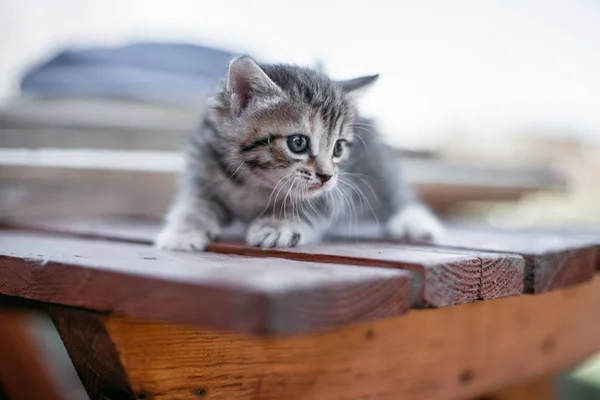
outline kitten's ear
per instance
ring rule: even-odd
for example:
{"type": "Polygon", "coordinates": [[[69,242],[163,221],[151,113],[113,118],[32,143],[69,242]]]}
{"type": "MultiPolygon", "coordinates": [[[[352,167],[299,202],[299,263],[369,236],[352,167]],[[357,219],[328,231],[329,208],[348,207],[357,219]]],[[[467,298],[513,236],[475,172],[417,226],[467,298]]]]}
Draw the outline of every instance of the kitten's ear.
{"type": "Polygon", "coordinates": [[[232,97],[232,101],[237,109],[241,110],[246,107],[253,97],[260,95],[277,95],[281,93],[281,89],[274,83],[254,60],[247,56],[242,56],[234,59],[230,62],[227,83],[227,89],[232,97]]]}
{"type": "Polygon", "coordinates": [[[359,94],[372,85],[379,77],[379,73],[374,75],[364,76],[342,81],[336,81],[334,82],[341,86],[344,91],[348,94],[359,94]]]}

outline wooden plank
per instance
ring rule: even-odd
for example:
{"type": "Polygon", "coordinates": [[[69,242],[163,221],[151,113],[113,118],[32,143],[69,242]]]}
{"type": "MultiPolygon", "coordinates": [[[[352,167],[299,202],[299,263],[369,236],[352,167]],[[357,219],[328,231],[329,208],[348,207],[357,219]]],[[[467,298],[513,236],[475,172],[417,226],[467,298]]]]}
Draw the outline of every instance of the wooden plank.
{"type": "MultiPolygon", "coordinates": [[[[66,218],[116,215],[128,215],[158,218],[163,215],[168,204],[171,199],[174,188],[169,188],[169,184],[161,185],[161,174],[137,173],[133,181],[138,182],[147,182],[153,180],[157,181],[157,187],[153,190],[150,185],[131,186],[132,177],[127,175],[116,178],[108,185],[91,180],[86,183],[67,179],[59,184],[50,179],[45,183],[38,183],[30,184],[25,181],[14,180],[10,181],[4,179],[4,169],[0,167],[0,174],[3,178],[0,187],[0,218],[33,218],[53,216],[66,218]],[[152,201],[146,200],[152,196],[152,201]]],[[[114,175],[113,171],[100,171],[99,175],[114,175]]]]}
{"type": "Polygon", "coordinates": [[[47,309],[66,348],[90,400],[111,400],[115,399],[126,400],[136,398],[131,388],[125,371],[119,360],[116,350],[105,328],[104,322],[105,316],[83,310],[48,304],[47,309]]]}
{"type": "MultiPolygon", "coordinates": [[[[479,299],[491,299],[523,294],[524,260],[519,256],[504,254],[466,251],[420,246],[370,242],[372,243],[331,243],[284,250],[263,250],[233,243],[216,243],[209,246],[208,250],[212,252],[258,257],[270,257],[290,259],[300,261],[317,260],[321,262],[354,265],[363,265],[412,270],[422,278],[413,282],[413,303],[421,306],[438,307],[469,302],[479,299]],[[420,283],[424,278],[425,286],[420,283]],[[418,292],[423,287],[423,293],[418,292]]],[[[7,221],[6,224],[23,228],[42,230],[48,232],[58,232],[96,238],[106,238],[143,243],[151,243],[159,227],[156,222],[130,219],[108,218],[109,219],[59,220],[54,219],[7,221]]],[[[243,238],[243,227],[234,226],[224,232],[223,238],[243,238]]]]}
{"type": "Polygon", "coordinates": [[[411,398],[433,400],[470,398],[491,393],[504,387],[517,385],[540,376],[560,372],[600,350],[600,275],[591,282],[537,296],[523,296],[438,309],[416,310],[406,316],[346,327],[329,332],[281,338],[258,338],[239,334],[210,332],[191,326],[178,326],[137,319],[108,316],[106,326],[126,369],[133,389],[155,400],[170,399],[187,399],[203,396],[216,400],[261,400],[298,399],[326,400],[411,398]]]}
{"type": "Polygon", "coordinates": [[[51,237],[14,231],[0,231],[0,293],[65,305],[85,307],[95,310],[251,332],[280,334],[322,329],[339,325],[403,314],[409,308],[411,295],[410,274],[405,271],[274,259],[263,259],[206,253],[194,254],[163,252],[148,246],[134,244],[51,237]]]}
{"type": "MultiPolygon", "coordinates": [[[[25,218],[0,220],[0,228],[37,231],[46,233],[67,235],[93,239],[105,239],[144,244],[152,244],[161,227],[161,222],[155,219],[120,217],[111,217],[79,218],[25,218]]],[[[241,237],[241,228],[238,226],[226,233],[227,237],[241,237]]]]}
{"type": "Polygon", "coordinates": [[[444,246],[465,249],[519,254],[525,258],[525,281],[526,291],[532,293],[542,293],[586,281],[593,276],[596,264],[597,251],[593,240],[557,234],[536,232],[516,232],[493,229],[485,230],[478,230],[458,228],[451,228],[438,244],[444,246]]]}
{"type": "Polygon", "coordinates": [[[195,124],[186,129],[163,129],[159,128],[139,129],[128,127],[38,127],[4,128],[0,126],[0,148],[26,148],[30,149],[45,148],[77,149],[106,149],[121,150],[125,149],[138,150],[161,150],[180,151],[184,146],[189,133],[195,124]]]}
{"type": "Polygon", "coordinates": [[[312,245],[291,249],[261,249],[228,242],[212,243],[207,249],[211,252],[259,257],[273,257],[297,260],[317,259],[323,262],[357,265],[373,265],[381,267],[411,270],[422,277],[423,284],[419,283],[418,287],[423,287],[423,292],[417,295],[414,302],[417,306],[432,307],[440,307],[471,302],[480,299],[487,299],[519,295],[523,293],[524,261],[521,257],[502,254],[478,253],[463,251],[456,251],[430,247],[378,242],[362,243],[331,243],[312,245]]]}
{"type": "MultiPolygon", "coordinates": [[[[99,149],[79,149],[42,148],[34,150],[23,148],[0,148],[0,173],[5,184],[0,189],[0,216],[66,215],[64,202],[69,202],[70,215],[109,215],[133,213],[153,217],[161,217],[171,200],[177,176],[184,164],[181,152],[171,151],[126,151],[123,146],[119,152],[99,149]],[[93,197],[104,198],[104,201],[95,202],[93,197]],[[9,201],[19,195],[20,201],[9,201]],[[60,196],[67,191],[69,196],[60,196]]],[[[408,158],[398,162],[405,173],[407,180],[417,188],[424,201],[437,210],[444,210],[457,202],[496,199],[516,199],[531,191],[564,189],[564,182],[551,171],[543,167],[515,166],[498,166],[479,164],[450,163],[433,159],[421,160],[408,158]]]]}
{"type": "Polygon", "coordinates": [[[564,226],[559,225],[537,226],[522,226],[518,224],[508,225],[504,224],[496,225],[492,228],[488,225],[473,222],[469,223],[460,220],[453,221],[453,225],[457,228],[462,230],[479,231],[499,230],[504,232],[519,233],[540,234],[544,235],[551,234],[562,237],[569,237],[582,239],[592,245],[596,246],[598,255],[596,258],[596,269],[600,272],[600,226],[589,225],[589,226],[564,226]]]}
{"type": "Polygon", "coordinates": [[[473,250],[464,250],[452,248],[429,245],[427,246],[409,246],[412,248],[416,247],[427,251],[466,255],[478,258],[481,262],[480,285],[478,299],[484,300],[488,300],[520,295],[524,293],[524,272],[525,262],[522,256],[514,254],[485,252],[473,250]]]}
{"type": "Polygon", "coordinates": [[[533,228],[531,227],[527,228],[517,227],[510,228],[504,227],[503,229],[510,231],[526,231],[532,233],[551,232],[557,235],[573,237],[588,240],[595,245],[597,250],[596,265],[596,270],[600,272],[600,227],[582,227],[548,226],[546,227],[537,227],[533,228]]]}
{"type": "MultiPolygon", "coordinates": [[[[520,273],[519,266],[505,254],[490,258],[485,256],[485,252],[496,252],[520,255],[525,258],[525,288],[528,293],[541,293],[589,280],[600,263],[598,252],[598,241],[592,237],[578,237],[550,232],[533,232],[511,231],[496,229],[478,229],[453,227],[439,244],[446,252],[450,252],[461,249],[477,253],[482,263],[480,298],[485,299],[504,297],[519,294],[520,288],[518,277],[520,273]]],[[[58,232],[82,234],[150,243],[159,228],[158,222],[115,219],[103,219],[78,220],[41,220],[12,222],[13,225],[58,232]]],[[[261,255],[276,256],[295,259],[300,255],[273,251],[261,253],[251,249],[210,247],[214,251],[243,253],[247,255],[261,255]]],[[[366,225],[360,229],[362,237],[369,240],[377,236],[377,230],[372,226],[366,225]]],[[[224,237],[240,237],[240,226],[224,233],[224,237]]],[[[355,263],[351,258],[337,262],[355,263]]],[[[371,253],[360,257],[373,258],[371,253]]],[[[327,251],[322,249],[322,255],[326,255],[327,251]]],[[[377,265],[389,266],[385,262],[377,265]]]]}

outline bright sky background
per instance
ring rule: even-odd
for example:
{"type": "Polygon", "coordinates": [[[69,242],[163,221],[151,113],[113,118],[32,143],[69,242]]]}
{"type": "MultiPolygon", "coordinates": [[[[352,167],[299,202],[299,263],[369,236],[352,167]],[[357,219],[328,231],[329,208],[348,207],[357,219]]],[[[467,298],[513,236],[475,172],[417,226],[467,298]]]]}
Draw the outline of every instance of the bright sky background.
{"type": "Polygon", "coordinates": [[[16,80],[24,66],[66,45],[73,44],[112,44],[138,39],[182,40],[225,46],[238,51],[246,51],[264,60],[313,64],[318,57],[323,59],[330,74],[337,78],[379,72],[382,78],[361,102],[365,113],[377,117],[392,141],[405,146],[429,146],[448,139],[450,134],[462,131],[491,134],[537,129],[552,134],[576,132],[590,139],[600,140],[600,0],[396,0],[342,1],[310,0],[294,1],[268,0],[257,2],[245,0],[0,0],[0,100],[15,95],[16,80]]]}

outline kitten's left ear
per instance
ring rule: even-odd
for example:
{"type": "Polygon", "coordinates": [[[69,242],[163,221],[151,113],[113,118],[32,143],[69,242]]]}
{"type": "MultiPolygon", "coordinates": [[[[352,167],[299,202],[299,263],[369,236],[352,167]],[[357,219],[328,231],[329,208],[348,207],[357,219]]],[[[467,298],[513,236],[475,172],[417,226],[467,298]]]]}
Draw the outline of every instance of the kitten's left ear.
{"type": "Polygon", "coordinates": [[[234,59],[230,62],[227,83],[227,89],[231,95],[235,107],[238,111],[244,109],[252,99],[258,96],[271,96],[281,94],[281,90],[269,77],[253,59],[247,56],[242,56],[234,59]]]}
{"type": "Polygon", "coordinates": [[[364,76],[342,81],[333,81],[341,86],[345,93],[350,94],[359,94],[372,85],[379,77],[379,74],[364,76]]]}

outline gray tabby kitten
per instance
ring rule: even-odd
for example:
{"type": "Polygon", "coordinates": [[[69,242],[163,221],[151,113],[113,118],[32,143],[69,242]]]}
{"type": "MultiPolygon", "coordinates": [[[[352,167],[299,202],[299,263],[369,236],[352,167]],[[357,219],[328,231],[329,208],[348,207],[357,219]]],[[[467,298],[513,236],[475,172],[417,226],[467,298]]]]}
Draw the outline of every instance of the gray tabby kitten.
{"type": "Polygon", "coordinates": [[[290,247],[318,241],[332,226],[367,218],[376,219],[390,236],[414,239],[434,239],[442,233],[442,226],[431,212],[418,201],[412,190],[400,177],[394,159],[380,141],[368,121],[357,118],[352,99],[355,92],[376,80],[377,75],[337,83],[311,69],[288,65],[260,65],[247,56],[233,59],[221,90],[217,93],[200,129],[191,138],[186,168],[178,195],[167,217],[165,226],[156,239],[158,248],[187,251],[202,250],[219,235],[221,228],[235,220],[240,220],[249,224],[246,240],[249,245],[263,247],[290,247]]]}

